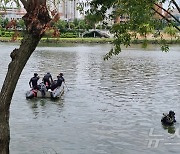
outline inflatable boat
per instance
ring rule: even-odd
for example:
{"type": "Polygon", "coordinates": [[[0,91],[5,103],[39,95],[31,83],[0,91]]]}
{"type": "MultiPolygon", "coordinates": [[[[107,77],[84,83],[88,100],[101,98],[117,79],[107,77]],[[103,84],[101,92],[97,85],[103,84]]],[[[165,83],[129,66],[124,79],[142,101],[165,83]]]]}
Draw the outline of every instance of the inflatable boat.
{"type": "Polygon", "coordinates": [[[27,99],[38,98],[50,98],[55,99],[61,97],[61,96],[64,92],[64,84],[63,82],[61,86],[56,88],[53,90],[49,89],[47,90],[45,85],[42,83],[40,85],[41,88],[39,90],[33,89],[30,90],[26,92],[26,97],[27,99]]]}

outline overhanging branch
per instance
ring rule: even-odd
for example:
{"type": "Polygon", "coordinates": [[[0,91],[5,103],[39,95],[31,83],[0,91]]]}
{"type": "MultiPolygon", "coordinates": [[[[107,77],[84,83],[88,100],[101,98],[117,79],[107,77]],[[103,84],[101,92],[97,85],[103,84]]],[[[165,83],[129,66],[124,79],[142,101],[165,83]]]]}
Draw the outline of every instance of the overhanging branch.
{"type": "Polygon", "coordinates": [[[179,23],[180,23],[180,21],[173,15],[168,11],[159,5],[155,3],[153,4],[156,5],[156,6],[164,11],[169,15],[176,21],[179,23]]]}
{"type": "Polygon", "coordinates": [[[164,19],[169,23],[173,24],[173,28],[174,26],[179,32],[180,30],[180,28],[172,23],[171,20],[170,20],[159,12],[154,8],[151,9],[153,10],[164,19]]]}
{"type": "Polygon", "coordinates": [[[171,0],[172,2],[175,6],[179,12],[180,14],[180,8],[176,2],[175,0],[171,0]]]}

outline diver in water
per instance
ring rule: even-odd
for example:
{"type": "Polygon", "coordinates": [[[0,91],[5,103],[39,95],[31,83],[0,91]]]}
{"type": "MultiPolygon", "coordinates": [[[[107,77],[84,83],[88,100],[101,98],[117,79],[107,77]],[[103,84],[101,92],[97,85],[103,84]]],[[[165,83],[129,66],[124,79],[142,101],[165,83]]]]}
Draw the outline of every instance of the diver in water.
{"type": "Polygon", "coordinates": [[[175,112],[173,111],[169,111],[169,114],[163,114],[163,116],[161,120],[162,124],[165,125],[169,125],[167,126],[173,125],[176,121],[175,116],[175,112]]]}

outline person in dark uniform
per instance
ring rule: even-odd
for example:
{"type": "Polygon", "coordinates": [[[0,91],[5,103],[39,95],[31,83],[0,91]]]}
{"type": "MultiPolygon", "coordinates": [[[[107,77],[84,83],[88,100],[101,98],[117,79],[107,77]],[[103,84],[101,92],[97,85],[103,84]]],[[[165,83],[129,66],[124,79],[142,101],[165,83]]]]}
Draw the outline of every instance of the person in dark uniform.
{"type": "Polygon", "coordinates": [[[38,89],[38,83],[37,85],[39,78],[39,77],[37,73],[34,73],[34,77],[31,78],[29,82],[29,84],[30,88],[37,89],[38,89]]]}
{"type": "Polygon", "coordinates": [[[45,75],[43,78],[43,83],[45,84],[48,89],[50,89],[48,88],[52,85],[51,84],[53,81],[51,74],[49,72],[46,74],[45,75]]]}
{"type": "Polygon", "coordinates": [[[60,73],[57,77],[58,81],[57,79],[57,85],[60,86],[61,86],[62,82],[65,82],[65,79],[63,77],[63,73],[60,73]]]}
{"type": "Polygon", "coordinates": [[[51,90],[57,89],[56,88],[61,86],[63,81],[64,83],[65,81],[65,80],[63,76],[63,73],[60,73],[57,77],[57,79],[55,83],[53,85],[52,83],[51,90]]]}
{"type": "Polygon", "coordinates": [[[163,112],[163,116],[161,120],[161,121],[163,125],[169,126],[173,125],[176,121],[175,116],[175,112],[173,111],[169,111],[169,114],[164,114],[163,112]]]}

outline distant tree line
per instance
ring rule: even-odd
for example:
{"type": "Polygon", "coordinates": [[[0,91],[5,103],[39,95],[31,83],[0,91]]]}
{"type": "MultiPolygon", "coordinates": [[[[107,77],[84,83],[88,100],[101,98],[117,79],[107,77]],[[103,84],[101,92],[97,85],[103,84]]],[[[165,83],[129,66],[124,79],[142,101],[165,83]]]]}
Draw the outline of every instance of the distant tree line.
{"type": "MultiPolygon", "coordinates": [[[[46,30],[44,38],[45,37],[52,37],[71,38],[81,37],[84,32],[89,30],[92,29],[109,30],[112,28],[105,22],[99,22],[99,24],[95,22],[92,22],[92,19],[86,18],[84,20],[74,19],[76,20],[72,21],[59,20],[53,25],[54,29],[50,29],[46,30]],[[54,34],[55,32],[54,33],[55,28],[59,33],[58,32],[58,36],[54,34]]],[[[0,36],[8,37],[12,37],[13,36],[15,32],[14,33],[15,30],[18,31],[18,36],[23,36],[23,31],[24,31],[26,26],[25,25],[23,20],[22,19],[14,21],[16,22],[16,29],[12,28],[7,30],[7,27],[10,22],[11,22],[8,18],[4,19],[1,16],[0,18],[0,36]]],[[[175,28],[171,26],[167,26],[167,22],[162,19],[163,20],[159,20],[159,24],[157,21],[154,31],[158,30],[155,34],[155,35],[159,33],[157,32],[160,30],[169,35],[172,37],[176,37],[176,34],[179,32],[175,28]]],[[[152,29],[148,26],[150,25],[142,25],[144,26],[140,27],[141,30],[138,32],[144,31],[143,29],[147,29],[145,30],[148,34],[152,32],[152,29]]]]}
{"type": "MultiPolygon", "coordinates": [[[[64,38],[73,37],[80,37],[84,32],[89,30],[90,29],[94,29],[94,24],[89,24],[86,19],[82,20],[76,19],[75,20],[70,22],[71,21],[59,20],[52,26],[60,32],[60,37],[66,37],[64,38]]],[[[4,19],[1,16],[0,18],[0,36],[2,36],[2,35],[6,37],[12,36],[14,33],[8,31],[14,31],[15,29],[12,27],[10,30],[9,28],[7,33],[7,27],[10,22],[11,22],[8,18],[4,19]]],[[[23,20],[21,18],[20,20],[16,20],[16,30],[19,31],[19,34],[20,36],[24,34],[22,33],[21,35],[21,31],[23,32],[25,29],[25,25],[23,20]]],[[[102,24],[97,24],[95,28],[98,29],[110,29],[110,26],[107,25],[107,23],[100,23],[102,24]]],[[[54,32],[54,30],[52,29],[46,30],[45,37],[52,37],[54,32]]]]}

